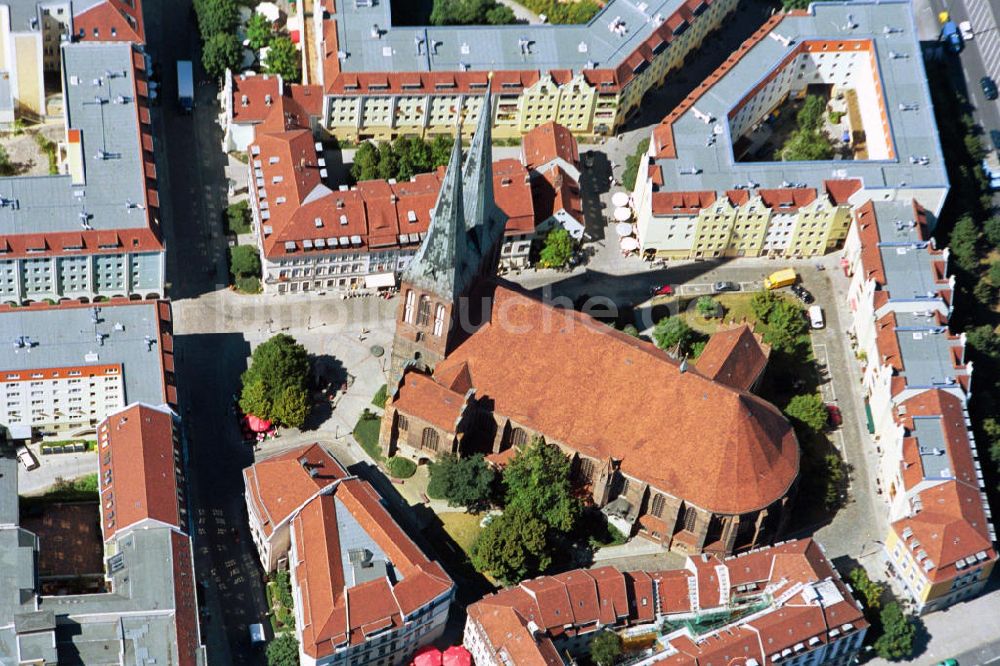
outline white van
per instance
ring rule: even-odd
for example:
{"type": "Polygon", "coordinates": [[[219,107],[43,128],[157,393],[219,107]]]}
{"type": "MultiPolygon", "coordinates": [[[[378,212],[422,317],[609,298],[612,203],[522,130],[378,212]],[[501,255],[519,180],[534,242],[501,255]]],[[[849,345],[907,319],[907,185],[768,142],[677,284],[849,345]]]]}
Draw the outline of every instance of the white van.
{"type": "Polygon", "coordinates": [[[825,325],[824,315],[820,305],[813,305],[808,308],[808,314],[812,329],[822,329],[825,325]]]}
{"type": "Polygon", "coordinates": [[[37,460],[30,450],[25,445],[19,445],[16,449],[17,458],[25,468],[26,470],[30,471],[39,467],[39,464],[37,460]]]}

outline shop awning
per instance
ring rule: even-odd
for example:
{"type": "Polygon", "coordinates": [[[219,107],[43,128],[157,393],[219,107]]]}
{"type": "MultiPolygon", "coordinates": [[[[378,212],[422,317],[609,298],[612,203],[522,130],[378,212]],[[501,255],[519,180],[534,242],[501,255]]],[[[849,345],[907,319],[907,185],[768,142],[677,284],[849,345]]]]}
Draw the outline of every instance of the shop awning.
{"type": "Polygon", "coordinates": [[[875,434],[875,428],[874,424],[873,417],[870,405],[867,399],[866,399],[864,404],[866,417],[867,427],[869,434],[875,434]]]}
{"type": "Polygon", "coordinates": [[[381,288],[396,287],[396,277],[394,272],[388,272],[386,273],[382,273],[365,276],[365,282],[366,288],[381,288]]]}

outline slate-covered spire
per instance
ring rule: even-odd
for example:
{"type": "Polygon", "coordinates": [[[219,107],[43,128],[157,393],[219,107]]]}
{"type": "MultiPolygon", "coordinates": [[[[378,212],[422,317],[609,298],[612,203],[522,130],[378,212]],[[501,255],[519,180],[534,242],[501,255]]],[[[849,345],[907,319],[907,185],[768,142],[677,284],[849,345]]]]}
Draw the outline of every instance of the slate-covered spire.
{"type": "Polygon", "coordinates": [[[492,145],[492,97],[490,89],[490,79],[482,104],[475,134],[472,139],[463,170],[467,227],[477,240],[480,250],[485,253],[495,240],[495,227],[497,223],[495,212],[496,207],[493,194],[492,145]]]}
{"type": "Polygon", "coordinates": [[[402,276],[403,281],[451,300],[462,294],[469,285],[469,281],[478,269],[479,257],[474,248],[470,246],[466,218],[462,173],[462,146],[459,131],[432,215],[426,237],[402,276]]]}

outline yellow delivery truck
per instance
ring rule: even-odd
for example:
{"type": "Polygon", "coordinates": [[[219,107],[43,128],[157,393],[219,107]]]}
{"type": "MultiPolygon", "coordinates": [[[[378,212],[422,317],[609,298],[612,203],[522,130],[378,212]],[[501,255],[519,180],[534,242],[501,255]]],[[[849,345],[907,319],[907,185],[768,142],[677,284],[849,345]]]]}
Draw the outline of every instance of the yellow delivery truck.
{"type": "Polygon", "coordinates": [[[773,273],[764,279],[764,285],[766,289],[771,290],[792,285],[797,281],[797,275],[794,269],[790,268],[786,268],[773,273]]]}

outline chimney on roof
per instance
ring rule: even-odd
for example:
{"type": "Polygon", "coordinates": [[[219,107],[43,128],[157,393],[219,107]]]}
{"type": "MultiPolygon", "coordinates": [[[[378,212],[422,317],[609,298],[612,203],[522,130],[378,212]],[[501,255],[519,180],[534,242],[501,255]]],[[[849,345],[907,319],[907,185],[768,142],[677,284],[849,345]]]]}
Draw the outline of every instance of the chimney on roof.
{"type": "Polygon", "coordinates": [[[686,355],[681,361],[678,367],[679,373],[683,374],[687,372],[688,368],[687,359],[686,361],[686,355]]]}

